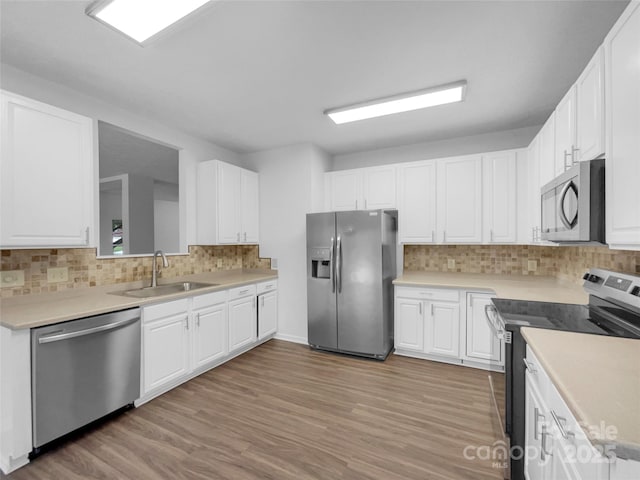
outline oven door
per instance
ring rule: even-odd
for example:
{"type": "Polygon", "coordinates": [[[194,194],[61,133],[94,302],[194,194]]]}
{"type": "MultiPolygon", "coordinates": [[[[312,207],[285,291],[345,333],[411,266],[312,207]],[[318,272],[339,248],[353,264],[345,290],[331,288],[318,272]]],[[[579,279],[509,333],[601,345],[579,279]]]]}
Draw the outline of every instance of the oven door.
{"type": "MultiPolygon", "coordinates": [[[[507,452],[510,451],[510,439],[506,429],[506,377],[502,370],[507,366],[507,343],[511,337],[510,333],[505,330],[504,324],[493,304],[489,304],[485,306],[485,312],[486,318],[494,334],[500,341],[500,346],[501,350],[500,360],[504,361],[504,368],[501,361],[497,360],[492,360],[490,367],[488,378],[489,388],[489,411],[494,437],[495,445],[504,445],[507,452]]],[[[510,463],[509,459],[505,459],[503,463],[503,479],[510,479],[510,463]]]]}

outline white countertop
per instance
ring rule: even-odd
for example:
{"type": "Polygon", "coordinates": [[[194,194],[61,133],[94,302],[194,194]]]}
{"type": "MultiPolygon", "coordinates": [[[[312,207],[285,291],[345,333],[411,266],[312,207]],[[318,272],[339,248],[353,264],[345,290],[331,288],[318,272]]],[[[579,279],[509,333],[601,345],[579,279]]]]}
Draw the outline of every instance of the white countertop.
{"type": "Polygon", "coordinates": [[[101,314],[148,304],[157,303],[231,288],[239,286],[277,278],[277,272],[269,270],[231,270],[196,274],[162,280],[158,284],[188,281],[219,284],[217,285],[188,292],[183,292],[151,298],[135,298],[109,293],[143,287],[147,285],[149,281],[142,281],[98,287],[72,289],[59,292],[19,296],[2,299],[0,303],[0,325],[12,329],[21,329],[32,328],[84,317],[101,314]]]}
{"type": "Polygon", "coordinates": [[[475,274],[440,272],[407,271],[392,283],[399,286],[414,286],[456,288],[461,289],[494,291],[499,298],[565,303],[582,304],[588,304],[588,296],[580,285],[558,279],[554,277],[515,275],[475,274]]]}
{"type": "Polygon", "coordinates": [[[615,445],[617,457],[640,461],[640,340],[524,327],[520,330],[527,343],[533,351],[578,422],[582,425],[586,435],[593,444],[605,443],[615,445]],[[601,439],[593,436],[592,432],[600,432],[600,425],[613,426],[617,429],[616,439],[601,439]]]}

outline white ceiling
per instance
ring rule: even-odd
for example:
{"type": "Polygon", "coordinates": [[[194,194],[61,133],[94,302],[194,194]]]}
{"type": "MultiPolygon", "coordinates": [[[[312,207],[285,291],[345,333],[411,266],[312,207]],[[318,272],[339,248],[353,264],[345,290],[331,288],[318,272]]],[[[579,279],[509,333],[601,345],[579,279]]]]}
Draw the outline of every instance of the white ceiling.
{"type": "Polygon", "coordinates": [[[238,152],[249,152],[309,141],[335,154],[458,137],[542,124],[578,75],[628,2],[615,0],[521,1],[316,1],[312,0],[266,1],[215,1],[184,21],[182,25],[143,48],[85,15],[86,1],[1,1],[1,60],[20,69],[66,85],[238,152]],[[337,126],[321,113],[326,109],[464,79],[469,81],[465,103],[337,126]]]}

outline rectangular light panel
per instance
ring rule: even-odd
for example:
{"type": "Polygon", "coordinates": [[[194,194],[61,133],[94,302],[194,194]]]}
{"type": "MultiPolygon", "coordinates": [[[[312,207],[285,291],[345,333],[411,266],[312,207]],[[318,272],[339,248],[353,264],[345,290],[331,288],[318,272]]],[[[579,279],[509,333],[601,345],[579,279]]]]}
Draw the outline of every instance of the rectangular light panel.
{"type": "Polygon", "coordinates": [[[466,81],[462,81],[409,94],[386,98],[344,108],[329,110],[325,112],[336,124],[340,124],[420,109],[440,105],[463,101],[466,88],[466,81]]]}
{"type": "Polygon", "coordinates": [[[111,26],[137,41],[141,43],[158,33],[208,2],[210,0],[113,0],[109,2],[99,2],[87,10],[88,14],[111,26]]]}

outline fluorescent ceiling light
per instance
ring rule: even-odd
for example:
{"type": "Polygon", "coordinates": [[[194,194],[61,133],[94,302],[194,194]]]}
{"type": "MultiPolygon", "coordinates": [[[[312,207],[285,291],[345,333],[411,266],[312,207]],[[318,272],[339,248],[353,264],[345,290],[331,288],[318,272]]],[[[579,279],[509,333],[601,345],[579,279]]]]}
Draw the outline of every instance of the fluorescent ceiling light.
{"type": "Polygon", "coordinates": [[[463,101],[466,89],[466,81],[458,82],[411,93],[385,98],[351,106],[324,111],[336,124],[340,124],[398,113],[405,112],[440,105],[463,101]]]}
{"type": "Polygon", "coordinates": [[[87,9],[87,14],[94,17],[118,30],[137,41],[141,43],[157,33],[171,25],[208,2],[209,0],[109,0],[96,2],[87,9]]]}

